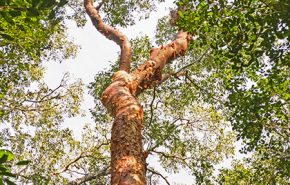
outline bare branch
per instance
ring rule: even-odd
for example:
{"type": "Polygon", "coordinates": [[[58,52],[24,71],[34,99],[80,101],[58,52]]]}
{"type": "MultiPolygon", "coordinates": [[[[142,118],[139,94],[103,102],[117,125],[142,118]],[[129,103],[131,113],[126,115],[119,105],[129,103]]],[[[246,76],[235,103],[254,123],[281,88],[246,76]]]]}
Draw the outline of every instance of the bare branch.
{"type": "Polygon", "coordinates": [[[199,62],[205,57],[209,50],[209,47],[200,57],[187,65],[184,66],[175,72],[174,73],[162,74],[162,78],[161,79],[156,85],[159,85],[167,80],[171,77],[173,76],[173,77],[177,78],[181,76],[185,76],[187,73],[186,69],[196,63],[199,62]]]}
{"type": "Polygon", "coordinates": [[[169,180],[168,182],[167,177],[164,176],[160,173],[152,169],[148,168],[147,170],[153,174],[160,176],[166,183],[168,185],[170,185],[169,180]]]}
{"type": "Polygon", "coordinates": [[[153,104],[155,100],[156,96],[156,89],[154,86],[153,91],[153,96],[152,100],[150,104],[150,120],[148,124],[149,125],[151,125],[153,118],[153,110],[154,112],[153,108],[153,104]]]}
{"type": "Polygon", "coordinates": [[[196,63],[201,61],[203,58],[208,52],[210,48],[208,48],[200,57],[189,64],[184,66],[178,70],[175,74],[176,74],[186,69],[196,63]]]}
{"type": "Polygon", "coordinates": [[[59,174],[64,172],[68,170],[70,166],[81,159],[86,157],[90,157],[92,155],[90,155],[86,152],[82,152],[79,156],[72,160],[68,163],[59,171],[54,174],[59,174]]]}
{"type": "Polygon", "coordinates": [[[0,6],[0,11],[9,10],[26,11],[27,11],[27,8],[14,6],[0,6]]]}
{"type": "Polygon", "coordinates": [[[172,160],[179,160],[185,163],[187,163],[184,161],[191,159],[195,159],[192,157],[182,157],[172,154],[168,154],[164,152],[153,150],[152,149],[151,153],[155,153],[160,155],[164,157],[165,158],[172,158],[172,160]]]}
{"type": "Polygon", "coordinates": [[[132,57],[132,50],[131,45],[128,39],[125,35],[115,28],[104,23],[99,13],[98,9],[103,5],[104,1],[103,1],[96,7],[94,7],[93,2],[92,0],[84,0],[84,5],[87,13],[91,19],[92,22],[96,29],[108,39],[113,41],[118,45],[119,45],[121,49],[121,53],[119,66],[119,70],[124,70],[122,71],[130,72],[130,65],[132,57]]]}
{"type": "MultiPolygon", "coordinates": [[[[59,174],[64,172],[68,170],[70,166],[78,161],[83,158],[88,157],[92,157],[91,152],[92,151],[85,151],[83,152],[77,157],[66,164],[60,171],[55,173],[55,174],[59,174]]],[[[102,146],[107,145],[109,144],[107,143],[101,143],[98,147],[97,145],[97,149],[100,149],[102,146]]]]}
{"type": "Polygon", "coordinates": [[[196,83],[187,75],[186,76],[186,77],[190,82],[192,84],[198,89],[203,92],[209,95],[209,97],[216,101],[220,103],[224,103],[221,101],[221,99],[216,98],[212,93],[208,92],[209,91],[205,89],[200,86],[196,83]]]}
{"type": "Polygon", "coordinates": [[[99,10],[105,2],[105,0],[102,0],[98,5],[96,8],[96,10],[98,10],[99,12],[99,10]]]}
{"type": "Polygon", "coordinates": [[[187,71],[184,70],[184,71],[177,72],[164,74],[162,75],[162,79],[158,82],[159,83],[155,85],[160,85],[161,84],[167,80],[171,77],[173,76],[174,77],[180,79],[177,77],[185,76],[187,72],[187,71]]]}
{"type": "Polygon", "coordinates": [[[105,176],[109,174],[109,167],[106,167],[103,169],[98,173],[90,173],[82,177],[75,180],[69,182],[67,185],[79,185],[86,182],[99,178],[103,176],[105,176]]]}

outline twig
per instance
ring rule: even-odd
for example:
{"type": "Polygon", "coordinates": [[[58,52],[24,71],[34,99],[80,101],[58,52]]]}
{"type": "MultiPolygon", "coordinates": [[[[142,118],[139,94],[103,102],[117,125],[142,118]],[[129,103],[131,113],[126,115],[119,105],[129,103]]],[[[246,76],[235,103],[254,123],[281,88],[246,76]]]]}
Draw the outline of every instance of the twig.
{"type": "MultiPolygon", "coordinates": [[[[59,174],[64,172],[68,170],[70,166],[78,161],[83,158],[88,157],[92,157],[91,152],[89,151],[86,151],[82,152],[79,156],[72,160],[63,167],[61,171],[60,169],[60,171],[55,173],[55,174],[59,174]]],[[[107,143],[103,143],[101,144],[96,148],[99,149],[103,146],[109,144],[107,143]]]]}
{"type": "Polygon", "coordinates": [[[166,183],[168,185],[170,185],[169,180],[168,182],[167,177],[165,177],[160,173],[152,169],[148,168],[147,170],[153,174],[160,176],[166,183]]]}
{"type": "Polygon", "coordinates": [[[150,104],[150,123],[149,121],[148,125],[151,125],[153,118],[153,104],[155,100],[156,96],[156,88],[154,85],[153,90],[153,96],[152,100],[150,104]]]}
{"type": "Polygon", "coordinates": [[[99,5],[94,8],[97,10],[99,10],[103,4],[104,4],[105,0],[103,0],[98,4],[99,5]]]}
{"type": "Polygon", "coordinates": [[[79,156],[72,160],[68,163],[59,171],[54,174],[59,174],[64,172],[68,170],[71,165],[76,162],[83,158],[92,156],[86,153],[89,153],[87,152],[82,152],[79,156]]]}
{"type": "Polygon", "coordinates": [[[221,103],[221,100],[216,98],[217,97],[213,97],[215,96],[213,95],[207,91],[207,90],[203,88],[198,85],[197,86],[197,82],[196,84],[187,74],[186,77],[191,83],[192,84],[198,89],[204,92],[209,95],[209,97],[215,100],[216,100],[216,101],[221,103]]]}
{"type": "Polygon", "coordinates": [[[210,49],[209,47],[200,57],[191,63],[189,63],[189,64],[184,66],[181,68],[176,72],[174,73],[177,74],[191,66],[196,63],[201,61],[206,54],[207,54],[210,49]]]}
{"type": "Polygon", "coordinates": [[[194,61],[189,64],[184,66],[177,71],[173,73],[165,74],[162,75],[162,79],[159,81],[157,85],[159,85],[164,82],[172,76],[176,77],[174,78],[178,78],[178,77],[186,75],[187,73],[186,69],[196,63],[202,60],[209,50],[211,48],[208,48],[198,59],[194,61]]]}

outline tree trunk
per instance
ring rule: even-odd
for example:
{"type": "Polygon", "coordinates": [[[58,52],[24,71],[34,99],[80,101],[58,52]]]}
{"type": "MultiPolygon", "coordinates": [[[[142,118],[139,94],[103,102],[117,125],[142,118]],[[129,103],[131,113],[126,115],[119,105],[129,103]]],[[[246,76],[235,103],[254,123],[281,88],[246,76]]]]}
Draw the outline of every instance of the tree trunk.
{"type": "Polygon", "coordinates": [[[130,90],[131,83],[132,83],[130,75],[123,71],[119,71],[114,75],[112,84],[107,88],[103,94],[103,98],[102,99],[103,103],[114,117],[114,121],[112,129],[111,140],[111,185],[146,185],[145,174],[145,158],[143,154],[142,143],[142,137],[141,133],[143,126],[143,111],[141,106],[130,90]]]}

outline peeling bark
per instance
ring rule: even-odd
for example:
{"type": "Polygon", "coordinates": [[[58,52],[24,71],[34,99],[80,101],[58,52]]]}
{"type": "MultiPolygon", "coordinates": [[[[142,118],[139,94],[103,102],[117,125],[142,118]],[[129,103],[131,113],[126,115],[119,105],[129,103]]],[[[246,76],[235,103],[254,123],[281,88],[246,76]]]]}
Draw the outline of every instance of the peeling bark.
{"type": "Polygon", "coordinates": [[[124,71],[119,71],[114,75],[112,84],[103,92],[102,101],[114,118],[114,121],[112,129],[111,144],[111,185],[146,185],[145,174],[145,159],[143,155],[142,142],[142,136],[141,134],[143,126],[143,112],[142,108],[138,102],[137,98],[133,96],[130,88],[132,81],[131,75],[128,74],[124,71]]]}
{"type": "Polygon", "coordinates": [[[111,137],[111,185],[145,185],[146,183],[145,165],[146,157],[142,147],[143,111],[142,107],[139,103],[137,98],[138,94],[142,93],[145,89],[152,87],[162,80],[162,70],[164,66],[179,56],[184,55],[191,39],[191,36],[186,32],[180,31],[173,42],[159,48],[155,48],[151,51],[149,60],[143,64],[130,74],[131,47],[127,38],[120,32],[114,28],[104,24],[98,12],[98,9],[94,8],[91,0],[85,0],[84,2],[86,10],[97,30],[107,37],[107,38],[116,42],[121,48],[121,61],[119,64],[119,70],[113,76],[111,84],[104,90],[102,97],[102,102],[109,112],[114,118],[111,137]]]}
{"type": "Polygon", "coordinates": [[[184,55],[188,48],[188,45],[191,40],[191,37],[187,32],[179,31],[176,36],[174,41],[166,45],[159,48],[155,48],[151,51],[149,60],[147,61],[143,64],[138,67],[132,74],[135,79],[135,81],[133,89],[136,89],[136,93],[138,94],[142,92],[144,90],[153,86],[154,84],[154,80],[158,82],[162,80],[162,70],[165,66],[165,65],[169,63],[180,56],[184,55]]]}

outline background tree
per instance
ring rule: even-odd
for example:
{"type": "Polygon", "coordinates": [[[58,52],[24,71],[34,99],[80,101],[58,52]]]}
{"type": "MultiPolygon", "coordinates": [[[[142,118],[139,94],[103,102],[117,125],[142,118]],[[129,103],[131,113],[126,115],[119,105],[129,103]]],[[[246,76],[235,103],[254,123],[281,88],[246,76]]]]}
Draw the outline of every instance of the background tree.
{"type": "MultiPolygon", "coordinates": [[[[15,158],[8,157],[9,161],[7,163],[1,152],[1,182],[10,184],[5,175],[11,173],[14,179],[9,179],[17,184],[54,184],[58,182],[61,184],[68,182],[68,178],[63,177],[63,174],[75,176],[75,172],[68,171],[72,160],[77,168],[77,163],[81,163],[84,158],[91,158],[92,161],[98,158],[96,153],[102,150],[103,145],[101,145],[95,140],[92,144],[91,139],[92,135],[87,134],[83,139],[87,144],[82,145],[82,142],[75,139],[72,134],[71,130],[63,128],[61,124],[65,118],[81,114],[80,103],[82,101],[83,87],[81,80],[73,80],[67,73],[60,81],[59,85],[54,88],[49,88],[43,80],[44,70],[42,63],[48,60],[62,61],[70,57],[74,57],[77,51],[78,47],[71,42],[67,37],[67,28],[64,21],[70,19],[74,20],[80,27],[84,22],[83,14],[81,13],[83,9],[81,4],[77,1],[53,1],[55,0],[31,1],[5,0],[0,2],[0,92],[1,148],[10,149],[13,153],[15,158]],[[20,160],[25,159],[31,161],[28,165],[24,166],[14,165],[20,160]]],[[[103,156],[101,165],[107,161],[103,156]]],[[[94,132],[87,128],[87,133],[94,132]]],[[[99,182],[104,181],[100,177],[99,182]]]]}
{"type": "Polygon", "coordinates": [[[215,78],[225,90],[228,98],[225,104],[228,109],[227,117],[237,134],[237,139],[241,139],[245,145],[241,152],[245,153],[250,152],[254,152],[253,157],[246,160],[246,166],[241,167],[241,164],[234,164],[234,168],[231,172],[223,171],[224,179],[223,183],[230,184],[234,184],[243,182],[254,184],[287,184],[289,181],[289,159],[290,155],[289,146],[289,109],[290,111],[289,96],[290,89],[289,72],[289,3],[285,1],[235,1],[231,2],[223,1],[178,1],[180,6],[186,7],[185,11],[179,12],[180,19],[179,27],[197,35],[202,44],[209,43],[216,66],[214,70],[210,71],[211,76],[215,78]],[[232,177],[237,176],[242,171],[243,177],[238,178],[239,182],[232,181],[232,177]]]}

